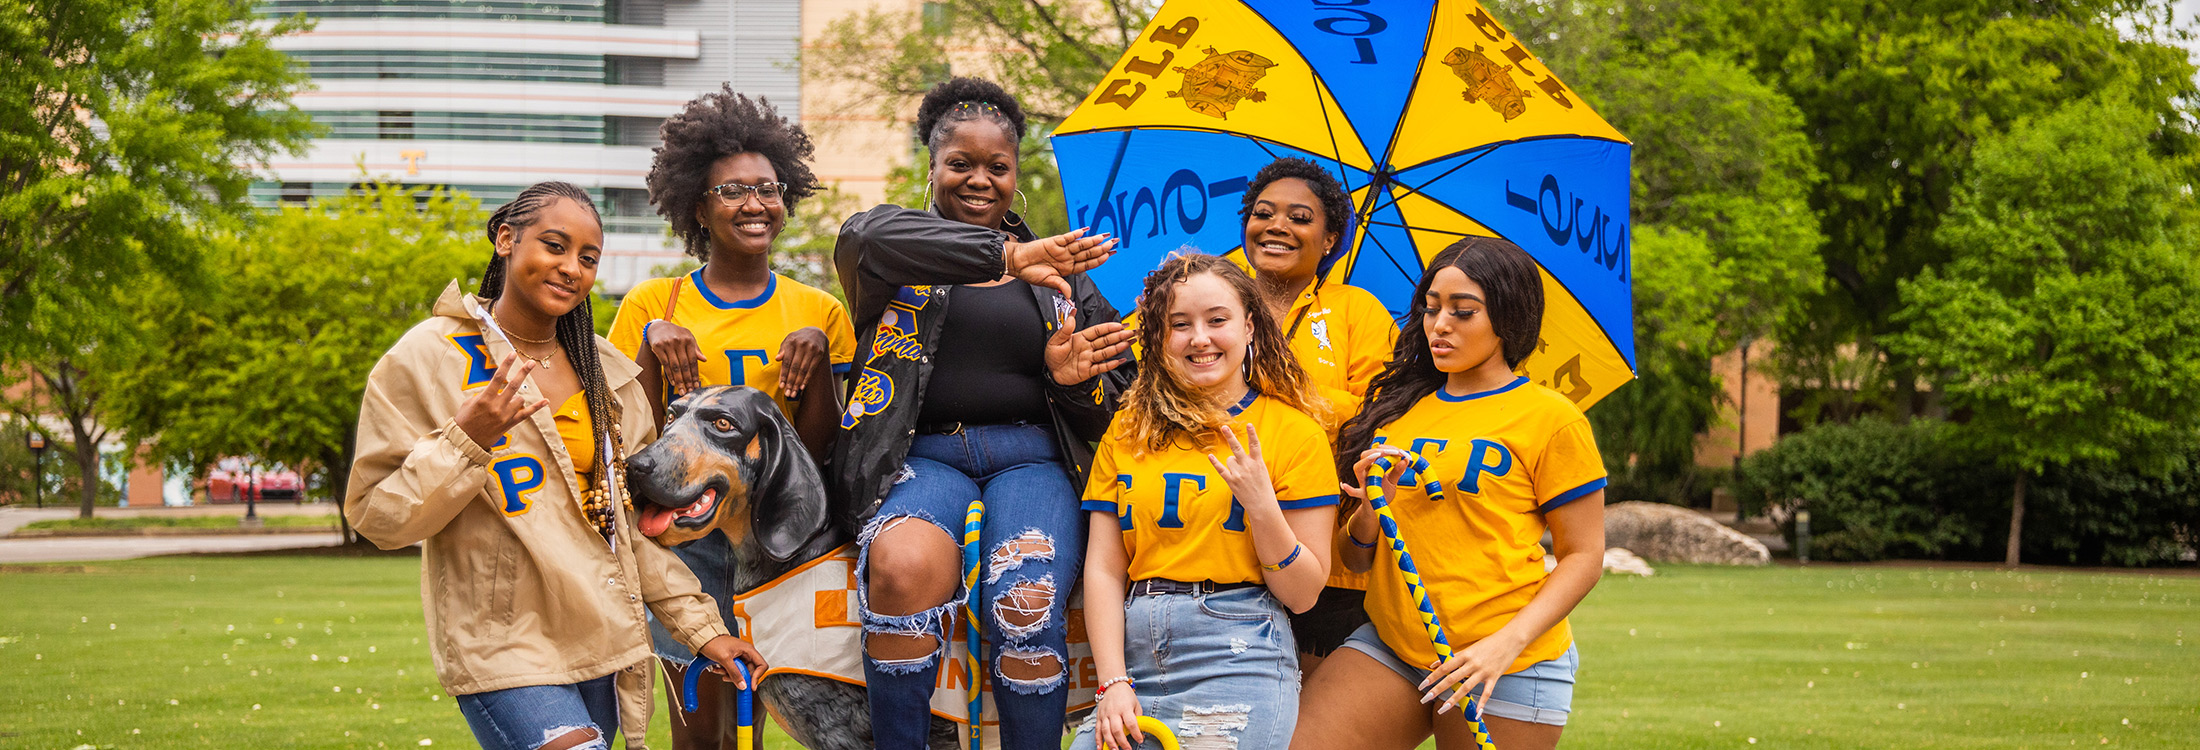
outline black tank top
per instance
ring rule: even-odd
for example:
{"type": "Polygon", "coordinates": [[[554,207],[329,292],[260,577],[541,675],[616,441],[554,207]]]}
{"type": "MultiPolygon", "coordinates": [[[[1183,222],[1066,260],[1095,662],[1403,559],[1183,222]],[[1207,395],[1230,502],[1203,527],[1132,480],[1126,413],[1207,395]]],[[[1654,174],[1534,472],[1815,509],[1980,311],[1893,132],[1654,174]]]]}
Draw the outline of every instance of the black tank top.
{"type": "Polygon", "coordinates": [[[933,357],[933,369],[923,396],[919,425],[957,422],[974,425],[1026,422],[1047,425],[1049,418],[1045,397],[1044,347],[1047,335],[1032,287],[1019,279],[995,286],[955,286],[948,296],[948,309],[933,357]]]}

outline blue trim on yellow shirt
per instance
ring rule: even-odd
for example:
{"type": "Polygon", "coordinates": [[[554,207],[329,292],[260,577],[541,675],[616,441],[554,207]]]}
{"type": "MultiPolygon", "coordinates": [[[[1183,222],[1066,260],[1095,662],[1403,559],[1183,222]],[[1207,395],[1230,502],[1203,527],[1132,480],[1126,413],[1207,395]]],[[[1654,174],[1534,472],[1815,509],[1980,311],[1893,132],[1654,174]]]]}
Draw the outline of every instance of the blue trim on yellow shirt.
{"type": "Polygon", "coordinates": [[[844,374],[848,372],[852,369],[853,362],[844,362],[831,365],[832,372],[836,374],[844,374]]]}
{"type": "Polygon", "coordinates": [[[1463,402],[1505,393],[1527,383],[1529,379],[1524,376],[1520,376],[1510,383],[1496,389],[1458,396],[1453,396],[1440,386],[1436,394],[1441,400],[1448,402],[1463,402]]]}
{"type": "Polygon", "coordinates": [[[721,310],[744,309],[753,309],[761,306],[770,300],[776,290],[778,274],[772,274],[768,279],[766,289],[757,296],[751,299],[728,302],[717,297],[704,282],[701,268],[691,273],[691,281],[700,295],[715,308],[721,310]]]}
{"type": "Polygon", "coordinates": [[[1608,478],[1600,478],[1573,489],[1562,493],[1539,507],[1539,512],[1547,512],[1561,506],[1606,487],[1608,478]]]}
{"type": "Polygon", "coordinates": [[[1278,502],[1279,508],[1285,510],[1293,510],[1331,506],[1339,504],[1339,495],[1332,494],[1278,502]]]}
{"type": "Polygon", "coordinates": [[[1086,500],[1081,503],[1081,509],[1087,511],[1098,512],[1119,513],[1118,508],[1116,503],[1107,501],[1093,500],[1086,500]]]}
{"type": "Polygon", "coordinates": [[[1240,415],[1246,409],[1261,395],[1256,389],[1249,389],[1247,394],[1236,405],[1229,409],[1228,414],[1233,417],[1240,415]]]}

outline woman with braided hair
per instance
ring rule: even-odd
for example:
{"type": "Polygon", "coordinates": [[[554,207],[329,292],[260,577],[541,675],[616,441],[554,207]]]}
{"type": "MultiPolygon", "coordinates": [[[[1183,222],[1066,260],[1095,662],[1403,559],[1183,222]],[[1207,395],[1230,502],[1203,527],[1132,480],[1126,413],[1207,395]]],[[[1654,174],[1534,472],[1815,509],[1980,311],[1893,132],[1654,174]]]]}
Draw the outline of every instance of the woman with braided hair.
{"type": "Polygon", "coordinates": [[[931,155],[926,211],[883,205],[851,217],[842,227],[834,255],[858,331],[865,333],[832,469],[841,520],[862,531],[857,587],[865,635],[865,668],[875,746],[884,750],[923,749],[931,723],[929,706],[944,652],[948,611],[968,598],[961,559],[962,520],[973,500],[984,500],[979,548],[986,562],[977,583],[1003,748],[1058,750],[1067,702],[1067,603],[1079,573],[1085,537],[1075,489],[1127,379],[1127,339],[1117,314],[1082,272],[1105,260],[1115,243],[1080,231],[1038,240],[1012,208],[1025,118],[1018,101],[992,82],[959,77],[933,88],[920,105],[916,131],[931,155]]]}
{"type": "Polygon", "coordinates": [[[654,439],[656,426],[634,364],[594,333],[588,299],[601,253],[602,226],[587,193],[570,183],[550,182],[533,185],[493,214],[486,231],[495,247],[478,295],[465,295],[455,280],[434,304],[433,317],[415,326],[376,364],[367,381],[345,514],[358,533],[385,550],[422,543],[422,588],[432,654],[443,689],[455,696],[480,745],[493,750],[608,748],[612,732],[624,732],[628,747],[641,747],[651,707],[652,658],[644,608],[656,614],[686,643],[721,663],[738,658],[765,667],[753,648],[732,636],[686,566],[635,528],[623,481],[625,456],[654,439]]]}

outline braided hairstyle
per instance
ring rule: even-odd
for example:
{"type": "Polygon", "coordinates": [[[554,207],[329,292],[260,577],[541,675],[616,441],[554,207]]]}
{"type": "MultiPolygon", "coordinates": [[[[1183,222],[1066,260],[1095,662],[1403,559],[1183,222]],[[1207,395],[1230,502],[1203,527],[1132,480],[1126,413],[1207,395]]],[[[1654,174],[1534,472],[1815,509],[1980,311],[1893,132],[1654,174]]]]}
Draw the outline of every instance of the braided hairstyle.
{"type": "MultiPolygon", "coordinates": [[[[1533,351],[1539,338],[1544,305],[1542,277],[1534,260],[1514,243],[1498,238],[1466,237],[1443,249],[1429,262],[1413,294],[1410,314],[1405,317],[1391,360],[1371,382],[1363,409],[1341,426],[1335,454],[1340,476],[1350,477],[1360,454],[1371,445],[1375,431],[1404,415],[1413,406],[1445,385],[1449,376],[1437,368],[1430,353],[1422,306],[1437,273],[1446,268],[1457,268],[1482,288],[1487,318],[1500,341],[1500,351],[1507,365],[1516,370],[1533,351]]],[[[1347,496],[1339,514],[1348,516],[1357,500],[1347,496]]]]}
{"type": "MultiPolygon", "coordinates": [[[[621,410],[609,390],[595,343],[594,318],[589,300],[584,296],[576,307],[555,321],[555,338],[580,381],[592,424],[592,438],[599,447],[613,431],[621,410]]],[[[512,201],[496,209],[486,224],[486,233],[493,246],[499,240],[500,230],[509,226],[515,244],[525,229],[535,223],[543,210],[560,200],[571,200],[600,221],[600,215],[586,190],[564,181],[548,181],[532,185],[520,192],[512,201]]],[[[503,291],[507,257],[492,253],[478,292],[493,305],[503,291]]],[[[610,479],[615,464],[623,461],[623,456],[608,455],[598,449],[595,464],[589,468],[599,489],[610,479]]],[[[609,535],[608,516],[599,521],[599,530],[609,535]]],[[[623,452],[623,446],[614,441],[614,451],[623,452]]]]}
{"type": "Polygon", "coordinates": [[[1249,366],[1248,385],[1263,395],[1277,399],[1321,422],[1329,408],[1288,346],[1285,334],[1273,313],[1263,304],[1252,277],[1236,264],[1221,257],[1193,251],[1175,255],[1147,276],[1137,307],[1139,350],[1146,353],[1146,363],[1140,367],[1119,419],[1124,420],[1131,443],[1153,452],[1167,447],[1180,433],[1199,438],[1222,431],[1230,416],[1185,386],[1176,358],[1163,355],[1170,310],[1179,285],[1202,273],[1216,276],[1235,292],[1253,330],[1244,359],[1249,366]]]}
{"type": "Polygon", "coordinates": [[[690,255],[709,261],[709,232],[695,217],[697,205],[705,199],[710,168],[722,158],[743,153],[756,153],[768,159],[784,189],[783,205],[790,215],[799,201],[813,195],[820,185],[809,164],[815,151],[811,139],[800,126],[780,116],[767,99],[751,99],[723,84],[720,92],[707,93],[688,103],[682,111],[667,120],[660,129],[662,145],[657,148],[646,183],[658,213],[668,221],[690,255]]]}
{"type": "Polygon", "coordinates": [[[1011,141],[1019,146],[1026,129],[1026,115],[1018,99],[994,82],[974,77],[956,77],[935,86],[927,92],[920,104],[916,124],[916,135],[929,152],[935,152],[944,144],[946,136],[956,125],[965,122],[983,120],[995,123],[1002,128],[1011,141]]]}

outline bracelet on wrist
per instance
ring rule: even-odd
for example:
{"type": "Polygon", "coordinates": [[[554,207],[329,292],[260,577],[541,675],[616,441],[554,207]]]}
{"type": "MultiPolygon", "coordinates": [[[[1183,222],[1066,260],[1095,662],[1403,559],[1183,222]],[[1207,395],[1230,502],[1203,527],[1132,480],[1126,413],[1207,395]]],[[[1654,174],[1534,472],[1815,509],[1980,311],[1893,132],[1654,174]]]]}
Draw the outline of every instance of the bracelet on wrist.
{"type": "Polygon", "coordinates": [[[1299,556],[1304,547],[1300,544],[1295,543],[1291,552],[1282,560],[1274,564],[1262,563],[1262,570],[1270,572],[1280,571],[1294,562],[1299,556]]]}
{"type": "Polygon", "coordinates": [[[1104,681],[1096,691],[1095,698],[1097,699],[1103,696],[1108,689],[1117,684],[1124,684],[1135,690],[1135,682],[1133,678],[1127,675],[1112,678],[1104,681]]]}
{"type": "MultiPolygon", "coordinates": [[[[1348,528],[1345,535],[1348,541],[1354,546],[1361,549],[1374,549],[1377,545],[1377,541],[1373,541],[1362,543],[1348,528]]],[[[1378,533],[1378,540],[1381,538],[1378,533]]]]}

